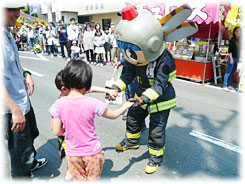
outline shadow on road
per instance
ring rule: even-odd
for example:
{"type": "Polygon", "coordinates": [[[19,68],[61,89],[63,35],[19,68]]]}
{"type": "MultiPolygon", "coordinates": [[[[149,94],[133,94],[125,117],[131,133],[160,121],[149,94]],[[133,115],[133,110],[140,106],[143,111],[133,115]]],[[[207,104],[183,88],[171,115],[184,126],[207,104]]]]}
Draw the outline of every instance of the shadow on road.
{"type": "Polygon", "coordinates": [[[231,121],[231,119],[238,115],[238,111],[232,111],[232,115],[226,119],[222,121],[216,121],[222,126],[214,126],[207,116],[201,114],[185,113],[183,108],[178,107],[174,109],[174,111],[181,114],[181,116],[188,120],[187,126],[175,126],[167,127],[166,132],[166,150],[162,166],[179,175],[185,177],[189,177],[200,174],[208,175],[212,177],[220,178],[225,179],[236,179],[240,177],[240,173],[239,169],[240,165],[240,154],[216,145],[196,138],[191,136],[188,138],[186,138],[193,129],[195,129],[194,125],[197,121],[204,131],[203,133],[211,135],[215,132],[216,134],[212,136],[222,139],[222,137],[219,137],[221,131],[222,132],[231,121]],[[212,132],[208,131],[212,130],[212,132]]]}
{"type": "MultiPolygon", "coordinates": [[[[131,166],[137,162],[139,162],[143,160],[148,158],[149,156],[148,152],[145,152],[145,153],[138,157],[134,157],[130,158],[128,165],[125,166],[122,170],[114,171],[112,169],[114,164],[112,160],[110,159],[105,159],[105,164],[104,162],[103,170],[101,175],[101,179],[117,178],[119,176],[124,174],[129,170],[131,166]]],[[[104,151],[108,150],[115,149],[115,147],[107,147],[103,149],[104,151]]]]}
{"type": "Polygon", "coordinates": [[[33,172],[33,177],[36,178],[52,178],[56,177],[60,175],[60,173],[59,169],[62,162],[61,158],[60,160],[60,155],[59,155],[57,138],[55,138],[49,140],[37,150],[37,158],[44,157],[48,159],[48,161],[47,165],[40,169],[33,172]]]}

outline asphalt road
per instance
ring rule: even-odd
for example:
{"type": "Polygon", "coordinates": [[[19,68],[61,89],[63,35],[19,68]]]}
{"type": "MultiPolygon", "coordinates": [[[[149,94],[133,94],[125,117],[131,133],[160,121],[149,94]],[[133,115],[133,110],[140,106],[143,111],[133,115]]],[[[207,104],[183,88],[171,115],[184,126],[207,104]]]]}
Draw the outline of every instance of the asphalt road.
{"type": "MultiPolygon", "coordinates": [[[[148,153],[147,141],[148,139],[148,128],[142,133],[140,144],[140,148],[136,150],[130,150],[120,153],[116,152],[114,146],[120,142],[124,137],[126,124],[120,117],[115,120],[110,120],[99,117],[95,118],[96,129],[105,151],[105,163],[101,178],[113,181],[118,181],[121,179],[145,179],[141,181],[147,181],[147,179],[155,179],[175,181],[180,181],[184,179],[196,180],[208,179],[222,181],[226,180],[233,181],[237,181],[241,176],[241,159],[242,154],[237,151],[231,150],[215,144],[194,136],[189,135],[191,132],[200,133],[217,138],[226,145],[234,144],[238,146],[236,150],[240,150],[241,146],[241,126],[240,119],[241,111],[240,107],[241,95],[236,93],[225,92],[219,88],[207,85],[203,86],[195,82],[190,82],[180,79],[176,79],[172,82],[176,91],[177,97],[177,107],[171,111],[166,131],[166,149],[164,158],[162,164],[155,174],[149,175],[145,174],[144,169],[147,163],[148,153]]],[[[66,160],[61,161],[59,158],[57,139],[52,133],[49,128],[49,124],[50,116],[48,112],[49,108],[59,95],[59,91],[55,88],[54,79],[56,75],[64,66],[67,62],[61,58],[55,58],[39,56],[29,52],[20,52],[20,58],[22,66],[27,69],[32,71],[32,75],[35,83],[35,91],[31,99],[32,104],[35,112],[40,134],[35,143],[38,158],[45,157],[49,160],[47,166],[33,173],[33,178],[55,181],[64,179],[67,167],[66,160]]],[[[102,67],[91,66],[93,70],[93,85],[100,86],[104,86],[106,80],[110,79],[113,69],[110,65],[102,67]]],[[[104,101],[104,94],[97,93],[88,95],[104,101]]],[[[8,154],[5,165],[7,178],[9,175],[10,171],[8,154]]],[[[118,105],[109,105],[109,108],[116,109],[118,105]]]]}

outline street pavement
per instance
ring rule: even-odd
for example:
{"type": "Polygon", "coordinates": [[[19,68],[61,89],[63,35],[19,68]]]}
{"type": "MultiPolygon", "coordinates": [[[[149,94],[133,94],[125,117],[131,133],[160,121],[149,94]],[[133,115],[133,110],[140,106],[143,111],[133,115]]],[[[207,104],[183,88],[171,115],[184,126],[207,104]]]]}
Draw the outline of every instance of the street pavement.
{"type": "MultiPolygon", "coordinates": [[[[172,82],[176,91],[177,99],[177,107],[171,110],[166,131],[166,149],[162,164],[155,174],[147,175],[144,171],[148,156],[148,128],[142,133],[140,143],[140,148],[136,150],[130,150],[123,152],[116,152],[114,147],[124,138],[126,123],[121,117],[115,120],[110,120],[100,117],[96,117],[95,121],[97,133],[101,140],[105,153],[105,162],[101,178],[102,180],[111,181],[119,181],[122,179],[142,179],[142,181],[146,181],[154,179],[176,181],[181,181],[184,179],[203,181],[203,179],[223,181],[237,181],[241,176],[241,161],[242,157],[241,150],[241,125],[240,121],[241,111],[241,94],[228,92],[224,91],[220,88],[208,85],[203,86],[198,83],[188,81],[181,79],[176,79],[172,82]]],[[[48,110],[52,104],[59,96],[59,91],[56,89],[54,81],[56,74],[66,65],[67,61],[59,57],[51,58],[40,54],[35,55],[31,52],[24,51],[20,53],[20,60],[23,67],[31,71],[35,84],[35,90],[33,96],[30,97],[35,113],[40,134],[35,143],[38,158],[46,157],[49,162],[45,167],[33,172],[33,177],[37,180],[63,181],[67,168],[66,159],[60,160],[59,156],[57,138],[54,136],[49,128],[50,115],[48,110]]],[[[91,66],[93,71],[93,85],[100,86],[104,86],[106,80],[110,80],[113,70],[111,64],[103,67],[91,66]]],[[[5,174],[8,179],[10,171],[9,157],[6,152],[5,174]]],[[[88,95],[104,101],[104,94],[94,93],[88,95]]],[[[109,105],[109,108],[116,109],[120,105],[109,105]]],[[[149,127],[149,118],[147,118],[146,126],[149,127]]]]}

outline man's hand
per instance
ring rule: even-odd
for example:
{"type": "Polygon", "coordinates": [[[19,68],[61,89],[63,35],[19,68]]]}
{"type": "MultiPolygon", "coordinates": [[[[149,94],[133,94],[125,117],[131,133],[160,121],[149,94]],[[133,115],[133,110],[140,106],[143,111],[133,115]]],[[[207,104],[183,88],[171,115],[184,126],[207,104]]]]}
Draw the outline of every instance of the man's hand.
{"type": "Polygon", "coordinates": [[[33,93],[34,91],[34,83],[32,78],[30,74],[26,73],[25,76],[25,84],[27,88],[27,89],[29,92],[30,97],[33,93]]]}
{"type": "Polygon", "coordinates": [[[12,131],[16,132],[23,131],[25,127],[26,123],[26,121],[25,117],[19,109],[14,112],[12,112],[12,117],[13,125],[11,129],[12,131]]]}
{"type": "Polygon", "coordinates": [[[134,102],[133,108],[134,107],[140,106],[145,104],[144,100],[140,97],[134,97],[136,98],[131,98],[130,97],[129,102],[134,102]]]}

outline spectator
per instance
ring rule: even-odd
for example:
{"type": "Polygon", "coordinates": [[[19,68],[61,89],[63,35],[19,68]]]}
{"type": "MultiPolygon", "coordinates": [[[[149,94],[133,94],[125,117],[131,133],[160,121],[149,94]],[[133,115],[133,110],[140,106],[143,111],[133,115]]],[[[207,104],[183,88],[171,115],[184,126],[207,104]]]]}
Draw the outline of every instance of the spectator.
{"type": "Polygon", "coordinates": [[[57,30],[53,22],[50,22],[49,25],[51,27],[53,39],[52,40],[52,46],[54,54],[54,56],[57,56],[58,52],[57,45],[57,33],[58,35],[57,30]]]}
{"type": "Polygon", "coordinates": [[[64,21],[62,20],[60,20],[59,23],[58,31],[59,35],[59,41],[61,49],[61,53],[63,58],[66,58],[64,51],[64,47],[66,47],[67,52],[68,51],[67,42],[68,42],[67,35],[67,29],[64,25],[64,21]]]}
{"type": "Polygon", "coordinates": [[[229,54],[229,58],[227,62],[227,69],[224,77],[223,88],[226,91],[237,91],[233,88],[232,84],[234,76],[236,72],[238,63],[240,58],[240,51],[241,53],[240,41],[241,29],[238,25],[233,31],[233,36],[231,40],[229,42],[229,51],[228,49],[229,54]],[[228,84],[227,84],[227,80],[228,82],[228,84]],[[227,85],[229,86],[227,88],[227,85]],[[229,82],[228,80],[229,79],[229,82]]]}
{"type": "Polygon", "coordinates": [[[27,47],[31,50],[33,50],[34,40],[34,33],[33,29],[31,25],[29,25],[28,28],[28,39],[29,47],[27,47]]]}
{"type": "Polygon", "coordinates": [[[83,31],[81,25],[78,30],[79,30],[78,39],[78,45],[80,49],[80,55],[84,50],[83,42],[84,38],[83,31]]]}
{"type": "Polygon", "coordinates": [[[34,84],[30,72],[24,71],[20,64],[18,52],[12,36],[10,33],[10,27],[15,25],[17,20],[20,15],[20,7],[10,3],[4,9],[5,16],[4,27],[2,30],[2,46],[3,65],[0,69],[3,76],[4,81],[2,86],[4,98],[3,105],[3,123],[5,126],[5,135],[8,141],[8,146],[11,162],[11,175],[13,178],[26,177],[31,177],[31,172],[38,168],[43,167],[47,163],[47,159],[44,158],[40,159],[35,159],[36,151],[34,147],[34,140],[39,134],[33,109],[30,102],[29,95],[32,95],[34,90],[34,84]]]}
{"type": "Polygon", "coordinates": [[[109,32],[109,28],[107,26],[105,29],[105,33],[104,38],[105,36],[105,42],[104,46],[105,50],[105,55],[106,61],[109,65],[111,62],[111,47],[110,43],[111,43],[110,39],[111,37],[109,32]]]}
{"type": "Polygon", "coordinates": [[[42,53],[44,53],[44,49],[46,44],[45,43],[45,33],[44,35],[45,31],[45,27],[43,22],[42,22],[40,23],[39,24],[39,42],[42,53]]]}
{"type": "Polygon", "coordinates": [[[116,62],[120,61],[120,51],[116,42],[116,38],[114,36],[115,26],[113,25],[111,25],[111,38],[112,52],[111,50],[112,54],[111,52],[112,58],[111,57],[112,64],[118,63],[116,62]],[[115,57],[117,58],[115,62],[115,57]]]}
{"type": "Polygon", "coordinates": [[[54,57],[54,50],[53,46],[54,48],[53,43],[55,42],[55,38],[54,37],[55,33],[53,29],[52,31],[52,28],[49,24],[46,29],[46,33],[47,45],[47,55],[51,55],[51,57],[54,57]]]}
{"type": "Polygon", "coordinates": [[[68,41],[68,57],[67,61],[70,61],[71,57],[71,46],[73,41],[77,41],[78,35],[78,26],[75,25],[75,19],[73,18],[70,19],[70,24],[67,29],[68,41]]]}
{"type": "Polygon", "coordinates": [[[91,63],[91,62],[93,63],[94,62],[93,51],[94,47],[93,43],[94,35],[92,29],[91,31],[91,26],[90,24],[86,24],[85,30],[84,33],[84,49],[86,53],[86,57],[88,62],[91,63]],[[91,60],[90,58],[91,56],[91,60]]]}
{"type": "Polygon", "coordinates": [[[71,50],[71,54],[72,58],[71,56],[72,59],[77,59],[79,56],[80,48],[77,46],[77,42],[75,41],[72,42],[71,50]]]}
{"type": "Polygon", "coordinates": [[[104,59],[103,55],[105,52],[104,46],[105,42],[105,38],[104,37],[102,34],[102,32],[98,29],[97,29],[95,34],[94,41],[95,48],[96,60],[96,66],[103,66],[104,62],[104,59]]]}

